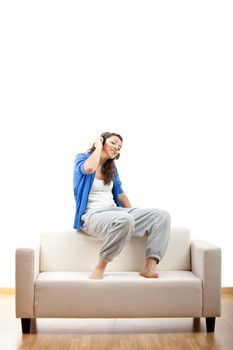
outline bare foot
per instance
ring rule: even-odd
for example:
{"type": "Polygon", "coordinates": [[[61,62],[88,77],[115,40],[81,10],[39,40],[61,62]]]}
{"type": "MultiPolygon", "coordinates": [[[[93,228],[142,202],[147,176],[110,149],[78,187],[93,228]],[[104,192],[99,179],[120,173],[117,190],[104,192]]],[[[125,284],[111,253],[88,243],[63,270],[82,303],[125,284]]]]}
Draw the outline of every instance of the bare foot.
{"type": "Polygon", "coordinates": [[[155,271],[153,271],[145,270],[141,272],[140,275],[147,278],[158,278],[159,276],[159,274],[155,271]]]}
{"type": "Polygon", "coordinates": [[[158,264],[158,259],[156,258],[151,257],[147,258],[146,263],[144,269],[140,274],[142,276],[148,278],[158,278],[159,276],[159,275],[155,270],[157,262],[158,264]]]}
{"type": "Polygon", "coordinates": [[[89,279],[97,279],[95,280],[103,279],[103,275],[108,262],[104,260],[100,259],[97,264],[93,272],[90,274],[89,279]]]}
{"type": "Polygon", "coordinates": [[[100,269],[96,269],[90,274],[89,279],[103,279],[103,277],[104,271],[100,269]]]}

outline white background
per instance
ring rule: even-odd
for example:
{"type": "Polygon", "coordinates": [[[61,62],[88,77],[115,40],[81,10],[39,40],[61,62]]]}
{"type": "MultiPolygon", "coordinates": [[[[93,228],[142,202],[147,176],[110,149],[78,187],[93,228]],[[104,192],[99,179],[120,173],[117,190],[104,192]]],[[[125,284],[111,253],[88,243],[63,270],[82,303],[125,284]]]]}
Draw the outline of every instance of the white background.
{"type": "Polygon", "coordinates": [[[0,94],[1,98],[0,157],[0,217],[0,287],[14,287],[14,256],[16,248],[33,244],[37,240],[39,231],[72,229],[74,217],[74,204],[72,182],[73,162],[76,154],[89,148],[98,134],[105,131],[114,131],[122,134],[124,141],[121,157],[117,163],[124,190],[134,206],[164,208],[170,212],[173,226],[185,226],[191,229],[192,239],[204,239],[221,246],[223,255],[222,286],[233,286],[232,263],[232,248],[233,224],[232,219],[233,185],[232,154],[233,144],[231,120],[233,113],[233,51],[232,47],[233,11],[232,1],[97,1],[7,1],[0,3],[0,94]]]}

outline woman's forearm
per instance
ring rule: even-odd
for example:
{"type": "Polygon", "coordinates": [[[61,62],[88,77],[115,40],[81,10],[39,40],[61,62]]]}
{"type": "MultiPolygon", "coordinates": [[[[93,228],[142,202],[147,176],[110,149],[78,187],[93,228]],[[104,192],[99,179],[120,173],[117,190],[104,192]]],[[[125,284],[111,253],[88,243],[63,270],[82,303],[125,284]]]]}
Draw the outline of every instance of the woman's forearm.
{"type": "Polygon", "coordinates": [[[92,173],[97,170],[98,165],[99,165],[101,153],[102,152],[102,148],[101,146],[97,146],[93,153],[90,156],[84,163],[83,165],[85,172],[90,173],[92,173]]]}
{"type": "Polygon", "coordinates": [[[127,208],[131,208],[132,207],[130,202],[126,194],[124,193],[122,193],[118,196],[121,203],[122,203],[123,207],[127,208]]]}
{"type": "Polygon", "coordinates": [[[98,165],[99,165],[101,154],[103,147],[103,138],[100,136],[98,136],[95,141],[94,143],[95,149],[94,151],[86,161],[85,161],[83,166],[85,171],[88,173],[92,173],[97,170],[98,165]]]}

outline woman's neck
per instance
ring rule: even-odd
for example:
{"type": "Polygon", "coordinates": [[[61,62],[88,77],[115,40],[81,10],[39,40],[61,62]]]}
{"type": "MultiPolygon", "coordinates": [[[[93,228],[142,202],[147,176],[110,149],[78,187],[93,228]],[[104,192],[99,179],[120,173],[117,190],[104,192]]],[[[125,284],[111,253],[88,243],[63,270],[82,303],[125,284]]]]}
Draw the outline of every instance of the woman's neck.
{"type": "Polygon", "coordinates": [[[101,168],[102,166],[108,159],[105,153],[101,152],[103,153],[101,154],[99,164],[101,168]]]}

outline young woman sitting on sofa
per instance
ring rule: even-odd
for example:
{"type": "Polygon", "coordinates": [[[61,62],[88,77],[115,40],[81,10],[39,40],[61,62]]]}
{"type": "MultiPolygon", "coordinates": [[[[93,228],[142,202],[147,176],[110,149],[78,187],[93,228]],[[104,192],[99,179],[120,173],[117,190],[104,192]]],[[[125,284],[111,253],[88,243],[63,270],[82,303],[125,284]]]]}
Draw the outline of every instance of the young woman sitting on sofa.
{"type": "Polygon", "coordinates": [[[147,209],[132,207],[126,194],[123,190],[115,162],[119,157],[123,142],[123,138],[119,134],[111,132],[106,132],[97,137],[92,147],[85,153],[78,153],[75,159],[74,176],[74,193],[76,204],[76,210],[74,228],[75,228],[95,237],[100,237],[104,240],[99,253],[99,260],[89,277],[91,279],[102,279],[107,265],[110,262],[120,253],[132,236],[148,235],[145,251],[145,256],[146,260],[144,268],[140,273],[141,276],[148,278],[155,278],[160,277],[156,271],[156,266],[163,257],[167,246],[170,232],[170,216],[167,211],[160,209],[147,209]]]}

